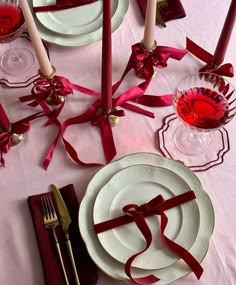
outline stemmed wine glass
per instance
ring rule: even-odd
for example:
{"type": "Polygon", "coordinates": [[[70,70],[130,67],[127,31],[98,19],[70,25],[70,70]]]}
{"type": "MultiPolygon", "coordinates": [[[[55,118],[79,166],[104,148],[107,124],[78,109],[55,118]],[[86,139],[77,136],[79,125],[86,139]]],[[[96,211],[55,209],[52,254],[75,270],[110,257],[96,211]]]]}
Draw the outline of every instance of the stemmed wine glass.
{"type": "Polygon", "coordinates": [[[231,121],[236,112],[236,91],[229,81],[218,75],[207,73],[197,73],[195,74],[191,74],[182,79],[177,85],[173,94],[173,105],[177,116],[183,123],[176,129],[174,136],[174,142],[179,151],[187,155],[197,155],[206,151],[210,145],[211,137],[210,133],[221,128],[231,121]]]}
{"type": "Polygon", "coordinates": [[[34,58],[31,52],[24,48],[15,48],[11,46],[11,42],[21,35],[22,32],[25,31],[26,27],[25,21],[21,10],[16,1],[18,0],[0,0],[0,44],[9,43],[11,47],[6,52],[2,54],[1,59],[1,69],[7,74],[15,76],[20,75],[27,71],[27,70],[33,66],[34,62],[34,58]]]}

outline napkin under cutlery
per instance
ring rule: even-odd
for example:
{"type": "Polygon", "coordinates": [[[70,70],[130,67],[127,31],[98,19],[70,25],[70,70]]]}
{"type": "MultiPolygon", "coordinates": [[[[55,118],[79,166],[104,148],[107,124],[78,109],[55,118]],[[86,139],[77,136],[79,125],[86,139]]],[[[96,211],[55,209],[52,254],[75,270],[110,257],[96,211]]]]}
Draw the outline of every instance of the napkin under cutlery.
{"type": "Polygon", "coordinates": [[[33,10],[36,14],[36,12],[40,12],[57,11],[72,8],[88,4],[92,3],[98,0],[56,0],[56,4],[55,5],[43,6],[39,6],[33,7],[33,10]]]}
{"type": "MultiPolygon", "coordinates": [[[[45,281],[45,285],[64,285],[64,279],[58,259],[53,239],[52,240],[51,232],[47,230],[44,226],[42,215],[41,197],[43,194],[28,196],[28,203],[32,218],[42,263],[45,281]]],[[[74,256],[75,262],[81,285],[92,285],[97,283],[98,276],[96,266],[89,255],[80,234],[78,226],[78,216],[79,204],[75,192],[73,184],[70,184],[60,189],[60,192],[68,209],[72,222],[69,229],[69,233],[74,256]]],[[[56,230],[57,235],[60,245],[63,258],[69,281],[71,285],[75,284],[73,272],[70,259],[61,227],[57,227],[56,230]]],[[[50,194],[53,200],[52,192],[50,194]]]]}
{"type": "MultiPolygon", "coordinates": [[[[182,4],[180,0],[167,0],[167,5],[160,10],[160,13],[164,22],[185,17],[186,15],[185,11],[182,4]]],[[[145,19],[146,8],[147,4],[147,0],[137,0],[139,6],[142,14],[145,19]]],[[[158,22],[155,24],[159,24],[158,22]]]]}

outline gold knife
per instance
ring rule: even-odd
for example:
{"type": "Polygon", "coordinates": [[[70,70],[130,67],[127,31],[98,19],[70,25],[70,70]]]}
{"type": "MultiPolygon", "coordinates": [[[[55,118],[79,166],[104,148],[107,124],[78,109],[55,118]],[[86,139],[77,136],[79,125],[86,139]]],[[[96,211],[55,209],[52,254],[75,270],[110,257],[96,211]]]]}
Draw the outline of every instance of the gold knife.
{"type": "Polygon", "coordinates": [[[77,285],[80,285],[80,283],[77,272],[73,255],[73,253],[69,236],[68,230],[71,223],[71,219],[68,210],[62,197],[61,194],[56,186],[52,184],[51,187],[52,192],[55,200],[58,212],[61,225],[66,241],[66,243],[70,258],[72,265],[75,278],[76,282],[77,285]]]}

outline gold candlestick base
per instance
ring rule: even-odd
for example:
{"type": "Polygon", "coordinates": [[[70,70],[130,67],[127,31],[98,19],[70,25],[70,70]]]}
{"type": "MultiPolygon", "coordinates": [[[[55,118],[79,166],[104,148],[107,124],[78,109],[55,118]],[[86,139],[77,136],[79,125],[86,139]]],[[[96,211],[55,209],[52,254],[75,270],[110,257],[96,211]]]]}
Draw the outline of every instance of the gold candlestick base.
{"type": "Polygon", "coordinates": [[[146,51],[151,52],[156,49],[157,45],[156,39],[155,41],[154,39],[153,45],[151,49],[147,49],[144,44],[144,43],[143,39],[140,43],[141,48],[146,51]]]}
{"type": "Polygon", "coordinates": [[[38,72],[40,76],[41,77],[47,79],[52,79],[56,73],[56,69],[52,64],[52,70],[51,74],[47,76],[42,73],[41,70],[38,70],[38,72]]]}
{"type": "Polygon", "coordinates": [[[14,146],[22,142],[24,138],[24,134],[19,134],[13,133],[12,136],[11,145],[14,146]]]}
{"type": "MultiPolygon", "coordinates": [[[[117,109],[113,108],[112,109],[108,111],[109,123],[110,123],[111,127],[112,127],[116,126],[119,122],[120,121],[120,117],[112,114],[109,114],[110,113],[114,111],[115,110],[117,109]]],[[[98,116],[104,114],[104,112],[102,108],[101,107],[97,109],[96,114],[98,116]]]]}
{"type": "Polygon", "coordinates": [[[46,103],[52,106],[54,106],[59,105],[65,101],[65,97],[60,95],[54,94],[53,94],[49,96],[45,99],[46,103]]]}

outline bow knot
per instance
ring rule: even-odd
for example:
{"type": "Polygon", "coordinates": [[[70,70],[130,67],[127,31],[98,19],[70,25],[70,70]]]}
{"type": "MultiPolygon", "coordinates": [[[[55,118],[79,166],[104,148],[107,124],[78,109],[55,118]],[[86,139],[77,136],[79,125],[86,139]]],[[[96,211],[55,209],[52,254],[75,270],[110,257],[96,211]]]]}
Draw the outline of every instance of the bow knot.
{"type": "Polygon", "coordinates": [[[129,204],[123,207],[123,209],[124,213],[130,216],[134,217],[141,214],[146,217],[149,216],[155,215],[160,215],[163,211],[161,207],[163,205],[164,201],[164,199],[162,195],[159,195],[147,203],[143,204],[139,206],[135,204],[129,204]]]}
{"type": "Polygon", "coordinates": [[[234,75],[234,69],[232,64],[231,63],[227,63],[220,66],[216,66],[216,67],[211,65],[207,65],[200,69],[199,71],[201,72],[212,73],[222,76],[233,77],[234,75]]]}

